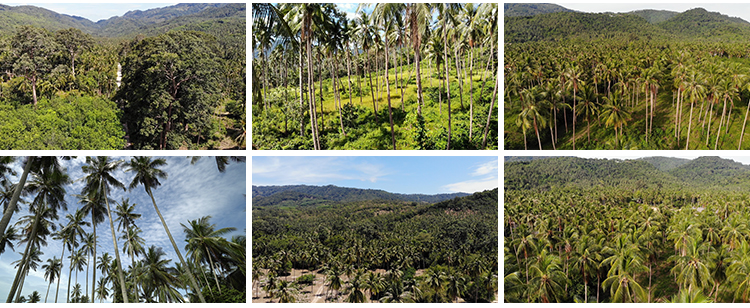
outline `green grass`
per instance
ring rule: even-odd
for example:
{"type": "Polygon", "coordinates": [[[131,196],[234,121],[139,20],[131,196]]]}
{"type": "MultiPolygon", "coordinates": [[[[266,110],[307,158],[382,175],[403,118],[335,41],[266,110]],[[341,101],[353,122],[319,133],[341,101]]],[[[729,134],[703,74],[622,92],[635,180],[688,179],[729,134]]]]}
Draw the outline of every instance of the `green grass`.
{"type": "MultiPolygon", "coordinates": [[[[353,118],[345,129],[346,135],[342,134],[339,121],[339,113],[330,78],[323,80],[322,120],[318,118],[321,141],[326,149],[392,149],[388,110],[387,90],[384,84],[384,78],[377,72],[373,72],[371,89],[369,75],[361,76],[362,96],[356,95],[359,84],[356,75],[351,77],[353,95],[351,102],[354,110],[343,116],[353,118]],[[376,80],[378,76],[382,93],[378,96],[376,80]],[[373,110],[372,90],[374,92],[377,115],[373,110]]],[[[404,65],[404,82],[403,107],[400,87],[400,67],[389,69],[389,80],[394,122],[394,131],[397,149],[444,149],[447,144],[447,131],[448,123],[447,99],[444,93],[441,105],[437,92],[443,80],[434,75],[434,68],[428,68],[424,61],[421,68],[424,105],[423,109],[425,142],[419,145],[419,129],[416,117],[417,109],[417,94],[416,75],[413,71],[413,65],[404,65]]],[[[494,74],[488,70],[485,74],[486,83],[480,96],[482,74],[477,61],[473,75],[474,85],[474,117],[472,138],[468,138],[469,122],[469,78],[464,78],[463,107],[454,70],[450,71],[451,91],[452,140],[451,148],[476,149],[481,147],[483,130],[487,122],[487,114],[494,84],[494,74]]],[[[256,104],[253,109],[253,145],[261,149],[312,149],[312,143],[305,140],[310,139],[309,115],[306,115],[306,138],[299,137],[299,123],[294,119],[285,127],[285,102],[299,105],[297,84],[288,86],[287,98],[282,93],[277,100],[269,101],[272,105],[270,110],[264,110],[263,106],[256,104]]],[[[345,74],[336,81],[340,84],[341,106],[349,104],[348,80],[345,74]]],[[[487,148],[497,148],[497,121],[492,121],[487,148]]],[[[320,118],[320,82],[315,82],[316,110],[320,118]]],[[[275,88],[267,92],[283,93],[283,88],[275,88]]],[[[492,112],[493,119],[497,119],[497,109],[492,112]]],[[[444,76],[444,68],[440,68],[439,76],[444,76]]]]}

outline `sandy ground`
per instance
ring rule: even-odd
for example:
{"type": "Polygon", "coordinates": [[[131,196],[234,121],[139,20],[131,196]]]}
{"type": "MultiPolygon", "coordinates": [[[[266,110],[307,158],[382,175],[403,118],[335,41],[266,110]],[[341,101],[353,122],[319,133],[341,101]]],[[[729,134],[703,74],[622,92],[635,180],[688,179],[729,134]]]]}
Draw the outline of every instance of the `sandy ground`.
{"type": "MultiPolygon", "coordinates": [[[[328,291],[325,285],[325,275],[319,273],[319,271],[314,271],[315,279],[312,287],[308,286],[301,290],[297,300],[302,303],[326,303],[324,295],[328,291]],[[310,293],[312,288],[315,293],[310,293]]],[[[252,303],[275,303],[279,300],[267,297],[264,291],[260,288],[259,284],[254,285],[253,291],[252,303]]],[[[290,276],[281,277],[282,280],[291,281],[295,280],[297,277],[312,273],[308,270],[293,269],[290,276]]],[[[346,296],[342,295],[335,301],[330,298],[328,302],[343,302],[346,296]]],[[[415,276],[420,276],[423,274],[424,270],[416,270],[415,276]]],[[[384,274],[386,271],[382,269],[377,269],[376,273],[384,274]]],[[[346,276],[341,276],[342,280],[346,280],[346,276]]],[[[463,302],[460,298],[458,302],[463,302]]],[[[498,298],[496,294],[496,299],[498,298]]]]}

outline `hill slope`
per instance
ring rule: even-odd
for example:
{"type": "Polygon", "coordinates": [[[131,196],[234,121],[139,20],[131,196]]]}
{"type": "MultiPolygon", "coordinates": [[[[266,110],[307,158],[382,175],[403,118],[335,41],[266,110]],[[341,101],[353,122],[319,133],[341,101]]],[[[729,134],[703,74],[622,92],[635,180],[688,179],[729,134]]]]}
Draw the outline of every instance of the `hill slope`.
{"type": "Polygon", "coordinates": [[[568,9],[562,6],[554,4],[542,3],[504,3],[504,16],[508,17],[529,16],[552,13],[561,12],[573,12],[573,10],[568,9]]]}
{"type": "Polygon", "coordinates": [[[659,157],[655,157],[632,160],[602,159],[588,159],[573,157],[555,157],[528,161],[505,162],[505,190],[530,189],[549,189],[553,187],[593,187],[601,185],[611,187],[631,187],[637,189],[649,186],[668,187],[708,187],[726,189],[743,189],[750,181],[750,167],[734,161],[717,157],[702,157],[691,160],[659,157]]]}
{"type": "Polygon", "coordinates": [[[403,201],[433,203],[469,195],[465,193],[441,194],[434,195],[414,194],[402,194],[390,193],[382,190],[350,188],[338,187],[333,185],[321,186],[295,185],[287,186],[252,186],[252,198],[253,206],[265,206],[282,204],[289,205],[298,204],[302,205],[309,204],[312,200],[321,201],[352,202],[353,201],[376,200],[403,201]]]}
{"type": "Polygon", "coordinates": [[[618,37],[625,37],[629,39],[644,38],[675,38],[685,40],[712,40],[731,41],[742,40],[750,34],[750,23],[742,19],[708,11],[702,8],[696,8],[680,13],[668,11],[646,10],[640,10],[627,13],[593,13],[567,12],[540,14],[529,16],[505,16],[505,43],[517,43],[529,41],[546,41],[573,38],[592,39],[618,37]]]}
{"type": "Polygon", "coordinates": [[[197,30],[208,27],[204,23],[220,23],[237,21],[241,20],[243,32],[245,18],[246,4],[206,3],[187,3],[142,11],[138,10],[128,12],[122,16],[118,16],[96,22],[80,17],[62,14],[43,8],[32,6],[16,6],[0,5],[0,32],[14,31],[17,26],[30,25],[53,31],[70,28],[76,28],[93,35],[108,37],[130,37],[139,34],[151,35],[162,33],[174,28],[185,27],[189,30],[197,30]]]}

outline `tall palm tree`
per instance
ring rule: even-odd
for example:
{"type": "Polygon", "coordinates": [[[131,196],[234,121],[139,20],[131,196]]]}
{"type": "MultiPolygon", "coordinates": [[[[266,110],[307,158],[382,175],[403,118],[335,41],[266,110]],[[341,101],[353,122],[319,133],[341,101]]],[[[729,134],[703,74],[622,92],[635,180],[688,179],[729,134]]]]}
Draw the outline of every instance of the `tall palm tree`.
{"type": "MultiPolygon", "coordinates": [[[[107,156],[89,157],[86,158],[86,164],[81,167],[86,176],[82,179],[86,183],[81,193],[88,196],[97,196],[105,201],[115,253],[115,257],[118,264],[118,276],[120,283],[123,298],[125,303],[128,303],[127,293],[125,289],[124,277],[122,271],[122,263],[119,254],[114,225],[108,200],[110,186],[125,190],[125,186],[111,175],[119,169],[123,161],[111,161],[107,156]]],[[[96,295],[95,282],[92,286],[91,298],[92,302],[96,295]]],[[[92,281],[97,281],[94,276],[92,281]]]]}
{"type": "Polygon", "coordinates": [[[44,279],[49,281],[48,288],[45,297],[45,303],[47,302],[47,298],[49,294],[49,289],[53,281],[57,278],[59,278],[62,266],[62,260],[55,257],[51,258],[53,259],[48,259],[46,264],[41,267],[45,270],[44,279]]]}
{"type": "Polygon", "coordinates": [[[417,97],[418,106],[417,111],[420,117],[422,114],[422,106],[424,106],[424,102],[422,90],[421,75],[420,65],[421,59],[420,53],[421,49],[423,33],[429,28],[429,22],[432,18],[432,8],[431,4],[425,3],[409,3],[407,6],[407,14],[411,40],[414,53],[414,65],[416,73],[417,97]]]}
{"type": "MultiPolygon", "coordinates": [[[[82,227],[91,225],[85,220],[87,213],[83,208],[77,208],[74,214],[67,214],[68,223],[59,231],[59,238],[63,240],[63,248],[60,259],[63,261],[66,247],[70,251],[78,247],[79,240],[83,239],[85,232],[82,227]]],[[[60,277],[58,277],[58,281],[56,289],[55,299],[55,303],[57,303],[59,291],[60,277]]]]}
{"type": "Polygon", "coordinates": [[[391,101],[390,86],[388,70],[389,60],[389,47],[391,43],[389,39],[389,34],[397,30],[398,23],[397,20],[404,10],[404,5],[397,3],[378,3],[373,10],[373,16],[376,21],[379,22],[385,33],[383,36],[385,49],[385,58],[384,62],[385,66],[385,81],[387,92],[387,98],[389,109],[389,117],[391,129],[392,141],[393,150],[396,150],[395,135],[393,125],[393,121],[391,101]]]}
{"type": "MultiPolygon", "coordinates": [[[[46,246],[46,236],[50,234],[47,228],[56,229],[56,226],[50,222],[57,219],[57,209],[67,210],[67,204],[64,198],[66,193],[64,188],[70,181],[66,171],[53,164],[45,164],[33,172],[32,179],[27,187],[27,194],[37,194],[30,205],[31,212],[36,214],[33,221],[29,223],[28,240],[25,255],[27,255],[31,247],[39,247],[40,244],[46,246]]],[[[14,295],[18,298],[21,294],[22,284],[19,288],[19,282],[22,271],[28,272],[28,265],[20,266],[13,283],[7,302],[11,302],[14,295]]]]}
{"type": "MultiPolygon", "coordinates": [[[[165,230],[175,251],[178,256],[183,267],[187,269],[187,265],[173,238],[163,217],[157,206],[152,192],[152,188],[156,188],[161,185],[159,179],[166,179],[168,175],[163,171],[157,168],[167,165],[166,160],[162,158],[153,160],[151,158],[142,156],[136,156],[129,162],[125,162],[126,172],[135,172],[135,176],[129,186],[131,190],[142,184],[152,201],[155,210],[158,215],[165,230]]],[[[190,271],[186,271],[190,279],[190,283],[202,302],[205,303],[205,300],[195,278],[190,271]]]]}
{"type": "Polygon", "coordinates": [[[1,220],[0,218],[0,238],[3,238],[4,234],[14,212],[16,212],[16,208],[22,191],[24,189],[26,180],[29,173],[34,162],[34,156],[30,156],[26,158],[26,162],[24,165],[24,170],[19,181],[16,185],[15,190],[11,198],[8,202],[7,207],[4,212],[1,220]]]}
{"type": "Polygon", "coordinates": [[[15,251],[14,248],[13,241],[18,241],[16,240],[20,239],[20,235],[17,233],[17,229],[16,229],[12,226],[6,230],[6,231],[0,239],[0,255],[4,253],[6,248],[6,247],[11,249],[11,250],[15,251]]]}
{"type": "Polygon", "coordinates": [[[189,227],[181,223],[186,236],[185,240],[188,244],[184,247],[188,253],[188,257],[193,259],[197,263],[207,262],[210,266],[219,292],[221,292],[221,287],[217,278],[215,260],[217,260],[223,252],[230,248],[231,242],[227,242],[222,236],[236,230],[236,228],[228,227],[215,230],[215,225],[209,222],[211,216],[204,216],[197,220],[188,220],[189,227]]]}
{"type": "Polygon", "coordinates": [[[100,299],[100,303],[108,297],[109,297],[109,291],[106,285],[107,285],[107,281],[105,277],[100,277],[100,279],[98,283],[97,292],[97,298],[100,299]]]}
{"type": "Polygon", "coordinates": [[[448,22],[450,21],[452,25],[455,22],[454,17],[455,13],[460,9],[460,4],[456,3],[443,3],[438,5],[439,17],[441,23],[444,48],[445,70],[445,77],[447,98],[448,118],[448,129],[447,150],[450,150],[450,144],[452,135],[451,128],[452,130],[451,119],[451,101],[450,84],[448,58],[447,54],[448,28],[448,22]]]}
{"type": "MultiPolygon", "coordinates": [[[[83,266],[88,263],[83,250],[77,250],[73,251],[69,257],[71,265],[69,270],[68,293],[67,302],[70,303],[70,296],[71,291],[70,286],[72,275],[72,271],[75,269],[77,273],[81,271],[83,271],[83,266]]],[[[80,290],[80,286],[77,282],[77,274],[76,275],[76,282],[75,286],[80,290]]]]}
{"type": "Polygon", "coordinates": [[[28,303],[38,303],[41,301],[40,294],[37,292],[39,291],[33,291],[30,295],[29,294],[28,303]]]}
{"type": "Polygon", "coordinates": [[[348,282],[348,286],[345,287],[345,293],[351,294],[347,297],[346,302],[353,303],[364,303],[366,300],[363,290],[365,289],[364,272],[362,271],[357,271],[354,277],[348,282]]]}
{"type": "Polygon", "coordinates": [[[143,263],[142,273],[143,279],[143,289],[146,296],[147,302],[153,301],[154,295],[159,302],[183,302],[184,300],[176,288],[179,284],[178,275],[177,271],[173,268],[167,266],[171,259],[162,259],[166,254],[159,248],[155,246],[150,246],[142,261],[143,263]]]}
{"type": "Polygon", "coordinates": [[[92,262],[90,262],[92,255],[95,260],[96,256],[94,255],[95,247],[97,244],[93,234],[88,233],[84,236],[81,249],[85,254],[87,259],[86,280],[86,284],[84,290],[88,290],[89,283],[89,279],[90,267],[92,262]]]}

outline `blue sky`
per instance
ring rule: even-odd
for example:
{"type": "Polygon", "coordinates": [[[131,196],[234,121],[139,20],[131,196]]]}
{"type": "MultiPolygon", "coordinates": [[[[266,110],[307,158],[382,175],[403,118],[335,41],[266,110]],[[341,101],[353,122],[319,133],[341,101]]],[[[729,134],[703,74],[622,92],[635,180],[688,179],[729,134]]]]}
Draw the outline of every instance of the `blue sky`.
{"type": "MultiPolygon", "coordinates": [[[[168,178],[161,181],[162,185],[153,190],[155,200],[183,256],[187,256],[184,250],[184,233],[181,223],[186,224],[188,220],[195,220],[208,215],[212,216],[211,221],[217,228],[232,227],[238,229],[225,237],[246,234],[246,182],[247,164],[231,162],[224,173],[218,173],[214,157],[203,157],[194,165],[190,165],[190,159],[184,156],[166,157],[168,165],[162,169],[168,173],[168,178]]],[[[143,215],[136,223],[143,231],[141,235],[145,241],[145,247],[155,245],[163,248],[167,259],[179,261],[154,209],[152,202],[141,185],[132,191],[113,190],[110,197],[118,202],[124,197],[136,204],[136,212],[143,215]]],[[[48,247],[41,247],[44,254],[40,258],[42,262],[36,272],[32,271],[26,280],[22,295],[27,295],[36,290],[44,296],[47,286],[41,265],[54,256],[60,258],[62,251],[62,243],[48,238],[48,247]]],[[[19,259],[26,245],[15,244],[15,252],[8,249],[0,257],[0,298],[6,299],[16,270],[11,263],[19,259]]],[[[98,247],[97,255],[107,252],[114,258],[109,222],[107,220],[97,226],[98,247]]],[[[77,198],[71,195],[79,193],[84,183],[79,181],[67,186],[66,200],[68,204],[68,211],[60,211],[58,223],[67,223],[66,214],[74,212],[80,205],[77,198]]],[[[76,160],[63,162],[71,179],[76,180],[84,177],[81,167],[85,162],[85,157],[80,156],[76,160]]],[[[65,302],[69,265],[70,252],[66,250],[60,286],[60,302],[65,302]]],[[[122,170],[113,174],[119,181],[128,186],[133,177],[132,173],[126,173],[122,170]]],[[[14,215],[11,224],[29,213],[26,208],[14,215]]],[[[130,257],[121,252],[124,269],[131,264],[130,257]]],[[[78,274],[78,283],[85,287],[86,277],[85,271],[78,274]]],[[[54,303],[55,284],[53,284],[48,302],[54,303]]],[[[13,165],[20,175],[22,169],[20,160],[13,165]]],[[[115,159],[129,161],[131,157],[112,157],[115,159]]],[[[76,274],[74,270],[71,286],[75,284],[76,274]]],[[[109,203],[113,212],[116,204],[109,203]]],[[[121,250],[121,241],[118,237],[118,244],[121,250]]],[[[91,232],[91,228],[87,226],[87,232],[91,232]]],[[[98,271],[97,280],[102,275],[98,271]]]]}
{"type": "Polygon", "coordinates": [[[7,3],[12,6],[31,5],[41,7],[63,14],[84,17],[94,22],[116,16],[121,16],[129,11],[136,10],[147,10],[152,8],[167,7],[178,3],[65,3],[51,2],[49,3],[7,3]]]}
{"type": "Polygon", "coordinates": [[[269,185],[294,185],[298,184],[315,185],[331,185],[368,189],[381,189],[389,192],[409,194],[413,193],[430,194],[461,192],[473,193],[498,187],[498,158],[482,156],[478,157],[460,156],[441,157],[437,156],[420,157],[414,156],[405,157],[393,156],[367,157],[363,156],[347,157],[299,157],[283,156],[279,157],[257,156],[252,158],[252,184],[264,186],[269,185]]]}
{"type": "Polygon", "coordinates": [[[605,12],[626,12],[645,9],[666,10],[680,12],[700,7],[713,12],[718,12],[725,15],[741,18],[750,22],[750,4],[744,3],[724,3],[727,1],[719,3],[680,3],[676,2],[658,3],[612,3],[608,2],[586,3],[556,3],[569,9],[585,12],[594,12],[598,13],[605,12]]]}

